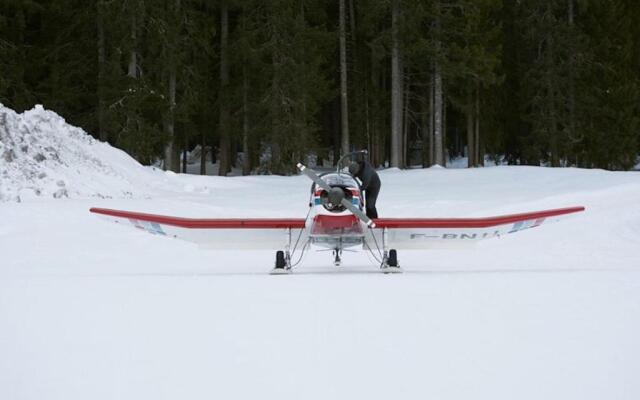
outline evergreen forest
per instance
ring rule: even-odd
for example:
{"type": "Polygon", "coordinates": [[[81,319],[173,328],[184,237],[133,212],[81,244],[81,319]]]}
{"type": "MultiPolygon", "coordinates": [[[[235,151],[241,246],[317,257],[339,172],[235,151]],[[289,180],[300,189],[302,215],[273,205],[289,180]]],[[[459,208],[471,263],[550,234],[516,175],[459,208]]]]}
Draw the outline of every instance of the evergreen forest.
{"type": "Polygon", "coordinates": [[[238,167],[244,173],[292,174],[296,163],[315,156],[318,163],[333,164],[341,154],[366,148],[373,165],[404,168],[445,164],[450,159],[467,156],[469,168],[481,166],[488,159],[515,165],[569,166],[626,170],[636,167],[640,150],[640,2],[636,0],[0,0],[0,103],[21,112],[41,103],[97,138],[122,149],[144,164],[157,164],[177,172],[186,170],[186,152],[200,146],[202,160],[218,163],[221,176],[238,167]]]}

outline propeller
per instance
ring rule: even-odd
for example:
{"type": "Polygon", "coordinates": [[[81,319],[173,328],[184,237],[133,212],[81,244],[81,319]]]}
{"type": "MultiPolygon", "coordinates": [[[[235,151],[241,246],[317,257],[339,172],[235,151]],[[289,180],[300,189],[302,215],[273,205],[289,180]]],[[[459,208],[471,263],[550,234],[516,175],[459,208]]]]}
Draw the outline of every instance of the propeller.
{"type": "Polygon", "coordinates": [[[375,228],[375,223],[364,213],[357,207],[353,205],[350,201],[345,198],[342,189],[338,188],[333,188],[324,181],[311,169],[306,167],[302,163],[297,164],[298,169],[307,176],[319,186],[326,191],[329,197],[329,201],[336,205],[338,201],[343,206],[350,211],[366,224],[369,228],[375,228]]]}
{"type": "Polygon", "coordinates": [[[330,191],[326,192],[328,193],[328,198],[330,204],[335,205],[341,204],[342,201],[345,197],[344,191],[341,188],[337,187],[332,187],[330,191]]]}

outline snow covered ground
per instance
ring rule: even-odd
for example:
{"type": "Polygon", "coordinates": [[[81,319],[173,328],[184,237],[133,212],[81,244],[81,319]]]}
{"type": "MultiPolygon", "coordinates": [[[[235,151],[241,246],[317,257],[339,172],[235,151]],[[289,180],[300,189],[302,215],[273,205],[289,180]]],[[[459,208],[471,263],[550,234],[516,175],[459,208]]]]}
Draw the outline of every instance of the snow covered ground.
{"type": "MultiPolygon", "coordinates": [[[[343,267],[332,267],[330,253],[313,251],[291,276],[269,276],[274,254],[262,251],[234,252],[200,250],[195,245],[109,223],[87,212],[93,206],[193,217],[303,217],[307,210],[309,183],[306,177],[206,177],[172,174],[140,166],[107,145],[100,153],[70,145],[65,133],[58,132],[62,147],[55,148],[60,159],[67,157],[66,145],[78,152],[73,175],[62,175],[65,169],[51,164],[46,174],[65,180],[66,196],[53,197],[57,185],[16,176],[22,164],[9,164],[0,152],[0,173],[10,170],[0,182],[6,200],[0,203],[0,399],[202,399],[223,398],[300,399],[640,399],[640,174],[594,170],[506,167],[471,169],[383,170],[379,212],[384,217],[418,217],[487,216],[577,205],[586,206],[586,212],[560,222],[486,241],[473,248],[402,252],[398,255],[405,274],[381,275],[363,253],[345,253],[343,267]],[[107,181],[102,171],[115,171],[107,181]]],[[[13,141],[27,140],[12,131],[13,141]]]]}

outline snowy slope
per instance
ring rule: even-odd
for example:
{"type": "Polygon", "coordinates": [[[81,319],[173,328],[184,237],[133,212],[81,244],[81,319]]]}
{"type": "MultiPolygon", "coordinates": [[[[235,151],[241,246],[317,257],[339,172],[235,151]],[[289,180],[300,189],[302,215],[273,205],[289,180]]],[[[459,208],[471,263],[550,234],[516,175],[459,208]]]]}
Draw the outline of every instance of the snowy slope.
{"type": "Polygon", "coordinates": [[[194,217],[303,217],[307,210],[309,183],[306,177],[204,177],[167,174],[137,165],[125,155],[119,160],[109,148],[103,165],[111,185],[82,150],[71,163],[88,174],[65,175],[66,169],[53,165],[47,174],[66,177],[70,197],[24,196],[27,179],[3,180],[2,193],[22,196],[22,202],[0,202],[0,399],[174,399],[178,398],[345,399],[640,399],[640,254],[640,175],[595,170],[498,167],[473,170],[435,169],[381,172],[380,215],[388,217],[476,217],[576,205],[587,206],[586,212],[561,222],[483,242],[472,249],[403,252],[398,255],[406,273],[392,276],[379,274],[364,253],[345,253],[343,267],[333,268],[329,252],[311,252],[291,276],[269,276],[273,252],[255,251],[242,252],[204,251],[191,244],[149,234],[107,222],[87,212],[93,206],[194,217]],[[86,187],[85,176],[94,176],[97,187],[86,187]]]}
{"type": "Polygon", "coordinates": [[[38,106],[20,115],[0,104],[0,201],[28,199],[35,197],[55,198],[66,197],[143,197],[146,179],[158,175],[152,169],[143,167],[124,152],[94,139],[81,129],[67,124],[64,119],[55,113],[38,106]]]}

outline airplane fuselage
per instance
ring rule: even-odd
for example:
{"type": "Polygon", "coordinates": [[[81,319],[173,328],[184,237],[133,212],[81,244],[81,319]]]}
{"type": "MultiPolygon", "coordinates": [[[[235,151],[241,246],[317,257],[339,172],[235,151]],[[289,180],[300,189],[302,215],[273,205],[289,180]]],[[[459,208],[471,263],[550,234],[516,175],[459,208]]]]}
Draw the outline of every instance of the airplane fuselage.
{"type": "MultiPolygon", "coordinates": [[[[366,226],[359,218],[339,204],[332,204],[327,192],[323,189],[313,184],[310,202],[312,208],[310,216],[306,223],[311,243],[319,247],[337,250],[363,245],[366,230],[366,226]]],[[[346,199],[362,211],[364,207],[363,198],[358,182],[348,173],[329,173],[321,176],[324,181],[333,188],[339,188],[343,190],[346,199]]]]}

